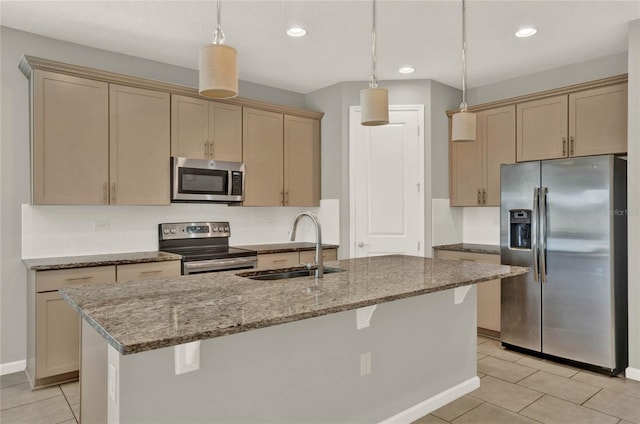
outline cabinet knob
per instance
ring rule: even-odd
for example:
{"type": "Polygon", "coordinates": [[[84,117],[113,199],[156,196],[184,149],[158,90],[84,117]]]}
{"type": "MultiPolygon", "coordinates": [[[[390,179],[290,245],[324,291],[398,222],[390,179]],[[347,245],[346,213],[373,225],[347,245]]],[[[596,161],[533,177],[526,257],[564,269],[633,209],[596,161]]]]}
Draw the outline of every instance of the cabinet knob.
{"type": "Polygon", "coordinates": [[[361,242],[359,242],[358,244],[358,248],[359,247],[361,248],[365,246],[365,243],[361,242]]]}
{"type": "Polygon", "coordinates": [[[486,204],[486,190],[484,189],[482,189],[482,202],[485,206],[486,204]]]}
{"type": "Polygon", "coordinates": [[[112,204],[115,204],[116,200],[116,183],[114,182],[111,187],[111,198],[112,204]]]}
{"type": "Polygon", "coordinates": [[[566,156],[566,137],[562,137],[563,148],[562,152],[563,156],[566,156]]]}
{"type": "Polygon", "coordinates": [[[204,154],[205,158],[209,158],[209,143],[210,142],[206,141],[204,143],[204,154]]]}
{"type": "Polygon", "coordinates": [[[482,204],[482,198],[481,189],[478,189],[477,199],[477,203],[478,205],[482,204]]]}

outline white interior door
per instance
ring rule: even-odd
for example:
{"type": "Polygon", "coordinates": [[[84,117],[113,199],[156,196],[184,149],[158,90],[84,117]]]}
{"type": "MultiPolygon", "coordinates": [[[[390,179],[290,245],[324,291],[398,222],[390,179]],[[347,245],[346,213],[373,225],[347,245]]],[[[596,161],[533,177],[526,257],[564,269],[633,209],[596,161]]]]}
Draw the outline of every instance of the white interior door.
{"type": "Polygon", "coordinates": [[[368,127],[360,125],[360,107],[352,107],[350,115],[350,134],[351,250],[351,257],[364,257],[391,254],[424,256],[424,200],[422,186],[424,179],[424,153],[421,140],[423,116],[422,106],[395,107],[391,105],[389,115],[390,123],[383,126],[368,127]]]}

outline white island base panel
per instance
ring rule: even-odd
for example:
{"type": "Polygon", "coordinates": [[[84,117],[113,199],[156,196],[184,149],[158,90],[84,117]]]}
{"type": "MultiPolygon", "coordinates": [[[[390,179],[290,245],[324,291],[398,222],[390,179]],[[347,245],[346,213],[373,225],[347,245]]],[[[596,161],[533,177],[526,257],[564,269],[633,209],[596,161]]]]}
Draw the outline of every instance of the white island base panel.
{"type": "Polygon", "coordinates": [[[476,285],[463,297],[465,287],[379,304],[373,313],[368,327],[357,329],[357,310],[352,310],[201,341],[199,348],[199,370],[176,375],[175,346],[122,356],[83,319],[82,330],[81,423],[194,423],[321,422],[325,423],[364,422],[408,423],[479,387],[476,366],[476,285]],[[367,375],[367,353],[370,353],[370,373],[367,375]]]}

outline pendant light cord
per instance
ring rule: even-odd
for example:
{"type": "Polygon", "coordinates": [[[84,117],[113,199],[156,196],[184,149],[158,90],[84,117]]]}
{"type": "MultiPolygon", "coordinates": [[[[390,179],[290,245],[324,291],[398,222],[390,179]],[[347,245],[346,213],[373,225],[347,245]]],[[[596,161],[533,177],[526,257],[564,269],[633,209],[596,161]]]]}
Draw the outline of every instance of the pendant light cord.
{"type": "Polygon", "coordinates": [[[369,80],[370,88],[377,88],[377,68],[376,45],[376,0],[373,0],[373,10],[372,17],[373,15],[372,24],[372,38],[371,36],[372,44],[372,74],[369,80]]]}
{"type": "Polygon", "coordinates": [[[217,26],[212,35],[212,43],[215,44],[224,44],[225,38],[224,32],[222,31],[221,24],[221,0],[217,0],[217,26]]]}
{"type": "Polygon", "coordinates": [[[462,102],[460,106],[462,112],[467,112],[466,91],[466,29],[465,12],[466,8],[465,4],[465,0],[462,0],[462,102]]]}

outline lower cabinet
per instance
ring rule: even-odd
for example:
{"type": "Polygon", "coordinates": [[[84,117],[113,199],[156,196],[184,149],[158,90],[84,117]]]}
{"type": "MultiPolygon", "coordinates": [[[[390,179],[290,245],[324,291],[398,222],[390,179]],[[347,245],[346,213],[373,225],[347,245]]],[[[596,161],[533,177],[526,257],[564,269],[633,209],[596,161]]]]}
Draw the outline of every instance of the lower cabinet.
{"type": "MultiPolygon", "coordinates": [[[[484,333],[492,336],[499,336],[500,331],[501,309],[500,301],[501,291],[501,279],[497,279],[477,284],[477,326],[480,333],[484,333]]],[[[500,264],[500,255],[465,252],[459,252],[440,250],[436,250],[435,257],[439,259],[452,259],[494,264],[500,264]]]]}
{"type": "MultiPolygon", "coordinates": [[[[261,269],[266,268],[280,268],[296,266],[302,263],[311,263],[315,261],[315,250],[310,250],[306,251],[273,253],[265,254],[258,254],[258,259],[257,268],[261,269]]],[[[337,249],[333,248],[323,249],[323,261],[328,261],[337,260],[337,249]]]]}
{"type": "Polygon", "coordinates": [[[29,271],[28,282],[28,309],[27,374],[32,388],[38,388],[78,379],[79,363],[80,317],[58,293],[58,289],[83,285],[135,280],[180,275],[180,261],[161,262],[105,266],[43,271],[29,271]]]}

